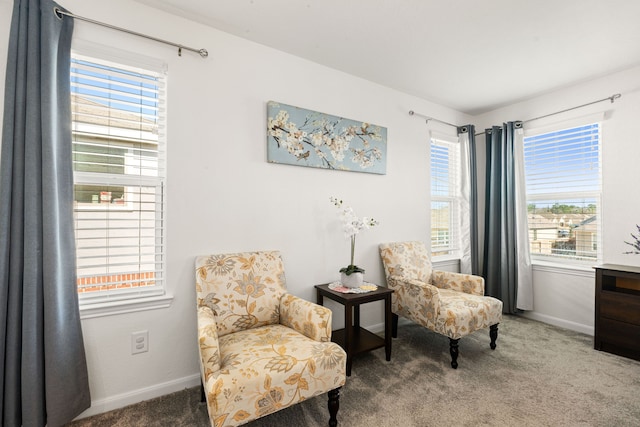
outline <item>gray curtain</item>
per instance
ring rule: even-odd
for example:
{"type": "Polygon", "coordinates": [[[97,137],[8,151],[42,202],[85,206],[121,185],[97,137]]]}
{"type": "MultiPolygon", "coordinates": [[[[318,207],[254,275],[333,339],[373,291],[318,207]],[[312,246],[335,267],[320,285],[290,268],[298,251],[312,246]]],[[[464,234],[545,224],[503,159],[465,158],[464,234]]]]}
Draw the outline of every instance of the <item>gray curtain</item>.
{"type": "Polygon", "coordinates": [[[475,275],[479,275],[482,267],[479,262],[479,244],[478,221],[478,196],[477,173],[477,155],[475,135],[475,126],[471,124],[458,127],[457,135],[467,134],[468,138],[468,145],[467,149],[468,157],[468,165],[462,165],[468,168],[469,184],[469,224],[470,230],[469,237],[471,274],[475,275]]]}
{"type": "Polygon", "coordinates": [[[70,51],[73,22],[71,18],[58,18],[53,11],[56,3],[46,0],[15,0],[10,31],[7,64],[0,170],[0,419],[2,426],[61,426],[90,406],[88,379],[77,297],[73,213],[73,182],[71,158],[70,67],[70,51]]]}
{"type": "Polygon", "coordinates": [[[517,247],[515,166],[514,161],[514,130],[522,126],[522,122],[509,122],[499,126],[494,126],[486,131],[486,177],[485,224],[482,273],[486,282],[486,294],[500,299],[503,303],[503,313],[516,313],[518,264],[517,247]]]}

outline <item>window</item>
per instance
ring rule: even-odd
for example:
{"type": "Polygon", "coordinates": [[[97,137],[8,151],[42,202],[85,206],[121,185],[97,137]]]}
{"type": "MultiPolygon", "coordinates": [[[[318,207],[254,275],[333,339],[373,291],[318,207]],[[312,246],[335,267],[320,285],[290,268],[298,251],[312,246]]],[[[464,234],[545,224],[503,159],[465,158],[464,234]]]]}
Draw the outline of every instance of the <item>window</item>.
{"type": "Polygon", "coordinates": [[[81,302],[129,299],[142,296],[162,295],[164,291],[164,199],[165,177],[164,134],[164,73],[132,67],[74,54],[71,67],[72,139],[74,178],[74,207],[77,256],[77,286],[81,302]]]}
{"type": "Polygon", "coordinates": [[[454,254],[459,251],[460,219],[460,145],[455,137],[450,140],[443,138],[431,138],[431,246],[432,256],[454,254]]]}
{"type": "Polygon", "coordinates": [[[529,235],[532,256],[545,259],[597,260],[600,235],[600,138],[600,125],[595,123],[524,137],[525,176],[528,208],[529,235]]]}

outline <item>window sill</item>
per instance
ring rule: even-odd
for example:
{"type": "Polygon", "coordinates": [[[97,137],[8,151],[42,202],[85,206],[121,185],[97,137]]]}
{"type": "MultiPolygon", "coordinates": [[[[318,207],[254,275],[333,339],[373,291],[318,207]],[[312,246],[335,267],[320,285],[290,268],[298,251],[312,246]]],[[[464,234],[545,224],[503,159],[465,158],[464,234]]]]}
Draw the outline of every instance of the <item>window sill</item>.
{"type": "Polygon", "coordinates": [[[593,268],[597,263],[592,264],[584,263],[569,264],[532,259],[532,269],[535,271],[539,271],[563,274],[570,274],[580,276],[592,277],[595,273],[593,268]]]}
{"type": "Polygon", "coordinates": [[[115,301],[87,302],[80,302],[80,318],[85,319],[115,315],[150,310],[168,308],[171,304],[173,299],[173,295],[159,295],[155,296],[141,297],[115,301]]]}
{"type": "Polygon", "coordinates": [[[460,266],[460,257],[455,255],[442,255],[444,256],[432,257],[432,264],[434,268],[453,267],[459,270],[460,266]]]}

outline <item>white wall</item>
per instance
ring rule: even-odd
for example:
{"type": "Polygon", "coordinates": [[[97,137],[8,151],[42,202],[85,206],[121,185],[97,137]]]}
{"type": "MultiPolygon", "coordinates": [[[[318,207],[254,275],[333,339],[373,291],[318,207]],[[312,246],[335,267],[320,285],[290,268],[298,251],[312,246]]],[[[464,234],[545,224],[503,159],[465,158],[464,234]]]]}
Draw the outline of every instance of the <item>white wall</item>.
{"type": "MultiPolygon", "coordinates": [[[[410,109],[454,123],[468,123],[468,117],[454,111],[272,49],[124,0],[65,0],[60,3],[76,14],[209,51],[207,60],[186,51],[178,58],[176,49],[80,21],[75,24],[74,40],[84,40],[167,61],[168,67],[167,290],[174,298],[169,308],[87,319],[82,322],[88,361],[93,406],[84,415],[101,412],[198,383],[193,262],[195,255],[236,251],[277,249],[282,252],[290,292],[307,299],[315,300],[313,285],[337,279],[338,269],[349,261],[349,242],[343,238],[335,208],[328,202],[331,194],[342,198],[360,215],[374,216],[382,225],[362,233],[357,239],[356,262],[366,270],[367,281],[382,283],[383,273],[377,250],[379,242],[409,239],[429,241],[429,206],[427,126],[423,120],[407,115],[410,109]],[[266,160],[266,102],[271,100],[388,127],[387,175],[378,175],[269,164],[266,160]],[[130,333],[140,330],[149,330],[149,353],[130,355],[130,333]]],[[[5,59],[11,8],[10,0],[0,1],[0,50],[5,59]]],[[[376,326],[382,322],[382,307],[373,303],[362,308],[362,323],[376,326]]],[[[343,323],[341,306],[333,307],[336,327],[343,323]]]]}
{"type": "MultiPolygon", "coordinates": [[[[603,195],[602,204],[603,262],[640,267],[640,255],[623,254],[632,248],[623,242],[630,241],[630,232],[637,234],[635,225],[640,223],[640,190],[638,186],[638,162],[640,154],[637,126],[640,109],[640,67],[635,67],[538,97],[490,112],[474,119],[478,132],[489,126],[512,120],[526,120],[570,108],[621,93],[622,97],[613,103],[607,101],[561,114],[542,120],[525,123],[525,128],[538,126],[600,112],[606,113],[602,128],[602,189],[603,195]]],[[[534,311],[529,316],[540,320],[587,333],[593,334],[595,282],[593,270],[588,267],[581,270],[568,269],[558,266],[534,266],[534,311]]],[[[479,146],[484,147],[484,135],[478,138],[479,146]]]]}

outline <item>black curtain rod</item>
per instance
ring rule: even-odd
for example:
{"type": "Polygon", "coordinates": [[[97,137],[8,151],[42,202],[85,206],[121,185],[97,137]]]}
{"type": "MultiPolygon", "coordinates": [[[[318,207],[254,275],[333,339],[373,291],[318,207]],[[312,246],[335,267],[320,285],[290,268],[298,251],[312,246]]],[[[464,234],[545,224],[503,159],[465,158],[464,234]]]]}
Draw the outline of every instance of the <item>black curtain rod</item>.
{"type": "Polygon", "coordinates": [[[173,46],[178,48],[178,55],[182,57],[182,50],[188,50],[199,54],[202,58],[206,58],[209,52],[205,49],[196,49],[172,42],[150,36],[119,27],[80,16],[65,11],[55,6],[53,12],[59,19],[63,19],[63,16],[68,16],[80,20],[105,27],[137,36],[173,46]]]}

